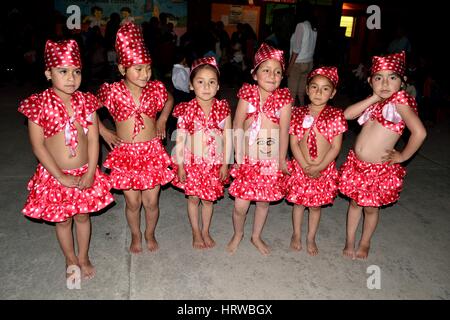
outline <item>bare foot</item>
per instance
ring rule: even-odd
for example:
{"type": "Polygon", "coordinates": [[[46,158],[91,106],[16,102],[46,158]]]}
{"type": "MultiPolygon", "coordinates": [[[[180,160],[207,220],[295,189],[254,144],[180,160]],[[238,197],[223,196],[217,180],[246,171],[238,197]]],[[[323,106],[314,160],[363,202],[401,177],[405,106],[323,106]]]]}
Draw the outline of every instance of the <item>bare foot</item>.
{"type": "Polygon", "coordinates": [[[216,243],[215,242],[212,238],[209,233],[202,233],[202,237],[203,237],[206,248],[212,248],[214,247],[216,243]]]}
{"type": "Polygon", "coordinates": [[[145,239],[147,243],[147,247],[150,252],[154,252],[158,250],[159,249],[159,245],[157,241],[156,240],[155,236],[153,234],[151,235],[145,235],[145,239]]]}
{"type": "Polygon", "coordinates": [[[132,238],[130,248],[130,252],[134,254],[138,254],[142,252],[142,237],[141,233],[140,233],[136,235],[132,234],[132,238]]]}
{"type": "Polygon", "coordinates": [[[308,254],[312,256],[316,256],[319,252],[317,245],[316,246],[315,240],[309,241],[311,240],[307,240],[307,250],[308,254]]]}
{"type": "Polygon", "coordinates": [[[82,279],[85,280],[89,280],[93,278],[95,276],[96,272],[95,268],[91,263],[89,259],[86,261],[80,261],[79,265],[80,265],[82,279]]]}
{"type": "Polygon", "coordinates": [[[296,235],[292,235],[291,239],[290,248],[296,251],[301,251],[302,249],[301,237],[296,235]]]}
{"type": "Polygon", "coordinates": [[[205,249],[206,247],[205,243],[202,236],[199,232],[194,232],[193,235],[193,247],[196,249],[205,249]]]}
{"type": "Polygon", "coordinates": [[[243,238],[243,233],[242,235],[238,235],[234,234],[232,238],[229,242],[226,249],[229,254],[234,254],[237,249],[237,248],[239,244],[243,238]]]}
{"type": "Polygon", "coordinates": [[[355,258],[354,243],[346,242],[346,244],[343,250],[343,255],[350,258],[354,260],[355,258]]]}
{"type": "Polygon", "coordinates": [[[359,259],[366,259],[368,256],[369,251],[370,247],[370,244],[362,244],[360,243],[358,250],[356,252],[356,258],[359,259]]]}
{"type": "Polygon", "coordinates": [[[270,254],[270,249],[268,245],[264,243],[262,239],[258,237],[259,238],[256,238],[252,237],[251,240],[252,244],[257,248],[260,253],[266,256],[270,254]]]}

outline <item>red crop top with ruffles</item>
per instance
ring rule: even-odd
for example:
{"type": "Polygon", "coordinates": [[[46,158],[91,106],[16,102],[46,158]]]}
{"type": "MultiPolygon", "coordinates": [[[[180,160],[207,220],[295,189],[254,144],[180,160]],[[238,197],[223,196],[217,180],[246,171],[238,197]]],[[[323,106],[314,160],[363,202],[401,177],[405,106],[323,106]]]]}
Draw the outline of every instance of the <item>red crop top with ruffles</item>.
{"type": "Polygon", "coordinates": [[[300,141],[306,132],[314,125],[319,133],[331,144],[334,137],[338,136],[338,135],[347,131],[348,126],[342,110],[327,105],[318,115],[316,120],[312,116],[308,117],[310,115],[308,107],[294,107],[292,113],[289,134],[297,136],[300,141]]]}
{"type": "Polygon", "coordinates": [[[135,117],[135,125],[133,135],[134,138],[144,126],[144,122],[141,114],[144,114],[151,118],[155,118],[158,112],[162,110],[168,98],[168,94],[166,89],[161,81],[149,81],[142,91],[139,101],[139,106],[136,105],[130,92],[126,86],[124,80],[112,84],[104,83],[100,88],[97,94],[97,96],[101,104],[107,108],[114,120],[118,122],[126,120],[133,116],[135,117]]]}
{"type": "Polygon", "coordinates": [[[385,100],[374,104],[366,109],[362,115],[358,118],[358,122],[361,126],[369,120],[377,120],[381,125],[390,130],[400,135],[402,134],[405,127],[405,123],[400,116],[397,111],[397,105],[404,105],[408,106],[418,115],[417,104],[414,98],[404,91],[403,90],[395,93],[392,96],[385,100]]]}
{"type": "Polygon", "coordinates": [[[63,102],[53,89],[49,88],[41,93],[34,94],[21,102],[18,111],[24,114],[30,120],[43,128],[44,138],[48,138],[64,130],[65,130],[66,145],[70,147],[72,155],[75,155],[75,151],[77,144],[77,130],[73,122],[76,121],[83,127],[85,133],[87,134],[88,126],[92,124],[92,114],[101,106],[97,98],[92,93],[83,93],[79,91],[74,92],[71,96],[71,107],[74,115],[70,117],[63,102]]]}
{"type": "Polygon", "coordinates": [[[223,132],[226,118],[231,114],[231,110],[227,101],[214,99],[214,101],[208,118],[207,119],[201,107],[198,103],[196,99],[192,99],[191,101],[178,104],[175,108],[172,115],[178,118],[177,127],[179,129],[183,129],[188,130],[189,134],[193,134],[198,131],[206,129],[212,130],[217,129],[223,132]]]}

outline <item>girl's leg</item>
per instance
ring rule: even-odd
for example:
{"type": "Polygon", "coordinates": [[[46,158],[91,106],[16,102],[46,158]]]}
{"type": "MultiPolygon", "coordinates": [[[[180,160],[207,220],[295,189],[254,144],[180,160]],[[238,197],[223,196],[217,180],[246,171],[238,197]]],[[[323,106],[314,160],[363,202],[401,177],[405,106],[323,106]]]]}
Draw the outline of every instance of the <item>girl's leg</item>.
{"type": "Polygon", "coordinates": [[[309,207],[308,224],[307,246],[307,253],[314,256],[318,254],[318,248],[316,244],[315,239],[319,224],[321,215],[321,207],[309,207]]]}
{"type": "Polygon", "coordinates": [[[81,272],[83,279],[92,279],[95,274],[95,268],[91,263],[89,259],[88,253],[91,234],[91,223],[89,214],[78,214],[74,216],[76,229],[78,250],[78,259],[81,272]]]}
{"type": "Polygon", "coordinates": [[[72,217],[63,222],[56,223],[56,235],[61,248],[65,257],[66,263],[66,268],[71,265],[79,265],[78,259],[75,253],[74,246],[72,230],[72,217]]]}
{"type": "Polygon", "coordinates": [[[293,234],[292,234],[290,247],[294,250],[299,251],[302,249],[301,238],[301,229],[304,213],[305,206],[299,205],[294,204],[292,214],[293,234]]]}
{"type": "Polygon", "coordinates": [[[256,247],[263,255],[267,255],[270,253],[270,249],[268,245],[262,240],[261,235],[263,228],[265,224],[268,213],[270,202],[256,202],[256,207],[254,220],[253,231],[251,239],[252,242],[256,247]]]}
{"type": "Polygon", "coordinates": [[[368,255],[370,247],[370,242],[379,220],[379,207],[364,207],[364,218],[363,229],[361,238],[358,249],[356,252],[356,258],[361,259],[366,259],[368,255]]]}
{"type": "Polygon", "coordinates": [[[347,222],[346,229],[347,227],[346,236],[346,244],[343,250],[343,254],[348,257],[355,258],[355,251],[354,251],[356,231],[358,227],[362,212],[362,207],[358,206],[356,202],[351,198],[349,206],[347,217],[347,222]]]}
{"type": "Polygon", "coordinates": [[[215,242],[211,237],[209,231],[213,213],[213,209],[214,209],[212,201],[201,200],[202,204],[202,208],[201,212],[202,218],[202,231],[201,231],[203,239],[204,239],[205,245],[207,248],[211,248],[215,246],[215,242]]]}
{"type": "Polygon", "coordinates": [[[147,243],[147,247],[149,251],[153,252],[158,250],[159,246],[156,240],[155,235],[155,231],[159,216],[159,199],[160,185],[148,190],[142,191],[142,202],[145,210],[146,218],[146,223],[145,238],[147,243]]]}
{"type": "Polygon", "coordinates": [[[142,202],[142,195],[140,190],[133,190],[123,190],[126,202],[126,206],[125,211],[127,220],[131,233],[132,240],[130,246],[130,253],[138,253],[142,252],[142,235],[140,229],[140,210],[142,202]]]}
{"type": "Polygon", "coordinates": [[[244,226],[248,209],[250,205],[250,201],[238,198],[235,199],[232,219],[233,221],[234,234],[227,246],[227,250],[231,255],[235,252],[239,244],[243,237],[244,233],[244,226]]]}
{"type": "Polygon", "coordinates": [[[198,208],[200,201],[199,197],[193,196],[189,196],[188,199],[188,215],[192,230],[193,238],[193,247],[197,249],[202,249],[206,248],[206,247],[201,231],[199,217],[198,212],[198,208]]]}

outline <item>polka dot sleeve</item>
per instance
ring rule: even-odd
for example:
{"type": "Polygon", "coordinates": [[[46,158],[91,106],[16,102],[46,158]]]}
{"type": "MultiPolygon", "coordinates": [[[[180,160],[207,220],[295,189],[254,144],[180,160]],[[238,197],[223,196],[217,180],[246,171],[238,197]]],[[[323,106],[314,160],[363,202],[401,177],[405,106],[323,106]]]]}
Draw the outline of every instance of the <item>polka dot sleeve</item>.
{"type": "Polygon", "coordinates": [[[113,98],[112,85],[107,83],[103,83],[100,87],[97,93],[97,96],[100,106],[104,106],[113,114],[114,114],[113,105],[113,98]]]}
{"type": "Polygon", "coordinates": [[[44,122],[42,118],[43,114],[42,109],[43,111],[43,105],[42,96],[39,94],[33,94],[33,95],[22,101],[19,106],[18,111],[26,116],[28,119],[42,127],[44,127],[44,122]]]}
{"type": "Polygon", "coordinates": [[[85,103],[86,113],[88,115],[92,114],[94,112],[102,106],[96,96],[95,96],[91,93],[83,93],[85,99],[85,103]]]}

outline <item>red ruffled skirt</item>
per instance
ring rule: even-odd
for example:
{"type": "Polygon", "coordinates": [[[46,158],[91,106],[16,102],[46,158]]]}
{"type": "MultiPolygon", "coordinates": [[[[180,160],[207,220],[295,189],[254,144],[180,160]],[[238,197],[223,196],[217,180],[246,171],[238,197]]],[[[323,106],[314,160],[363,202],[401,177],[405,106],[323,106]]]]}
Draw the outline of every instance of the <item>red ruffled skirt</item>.
{"type": "Polygon", "coordinates": [[[123,143],[112,150],[108,155],[102,166],[111,169],[110,176],[111,184],[114,189],[129,190],[129,189],[140,190],[151,189],[158,185],[164,185],[170,182],[175,176],[170,166],[173,165],[171,160],[159,138],[155,138],[149,141],[133,143],[123,143]]]}
{"type": "Polygon", "coordinates": [[[395,202],[399,199],[399,194],[402,189],[403,183],[403,179],[406,174],[406,170],[399,164],[394,164],[390,166],[385,163],[371,163],[362,161],[356,158],[355,152],[351,149],[345,163],[341,166],[340,171],[339,189],[341,193],[354,200],[360,206],[365,206],[378,207],[395,202]]]}
{"type": "Polygon", "coordinates": [[[230,173],[234,179],[229,188],[229,194],[237,198],[254,201],[262,201],[266,202],[277,201],[283,199],[286,193],[287,176],[283,174],[281,170],[279,170],[279,164],[277,160],[255,160],[246,156],[243,163],[238,166],[234,165],[230,173]]]}
{"type": "MultiPolygon", "coordinates": [[[[177,174],[171,183],[176,187],[184,190],[186,195],[191,196],[196,196],[203,200],[214,201],[224,196],[224,185],[229,183],[229,177],[224,181],[220,181],[220,167],[221,169],[223,159],[221,157],[215,161],[208,161],[201,157],[192,154],[189,150],[185,149],[185,155],[184,168],[186,172],[186,179],[184,183],[180,182],[177,174]]],[[[178,165],[175,164],[175,169],[178,170],[178,165]]]]}
{"type": "Polygon", "coordinates": [[[303,170],[295,159],[288,163],[291,175],[288,179],[288,189],[286,197],[286,200],[292,203],[308,207],[318,207],[323,205],[332,204],[338,193],[338,188],[339,174],[336,168],[335,162],[333,161],[322,171],[320,177],[316,178],[311,178],[305,174],[303,170]]]}
{"type": "MultiPolygon", "coordinates": [[[[89,188],[84,190],[66,187],[61,184],[39,163],[35,173],[28,183],[29,194],[25,205],[22,211],[25,216],[36,219],[41,219],[52,222],[63,222],[77,214],[85,214],[100,211],[115,200],[110,192],[111,187],[109,181],[109,177],[97,168],[95,174],[93,185],[89,188]]],[[[70,175],[78,177],[86,173],[88,169],[87,164],[80,168],[67,170],[63,170],[64,173],[70,175]]]]}

